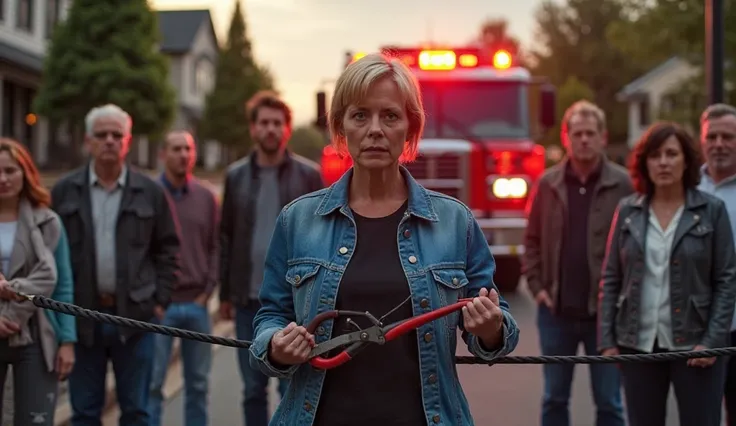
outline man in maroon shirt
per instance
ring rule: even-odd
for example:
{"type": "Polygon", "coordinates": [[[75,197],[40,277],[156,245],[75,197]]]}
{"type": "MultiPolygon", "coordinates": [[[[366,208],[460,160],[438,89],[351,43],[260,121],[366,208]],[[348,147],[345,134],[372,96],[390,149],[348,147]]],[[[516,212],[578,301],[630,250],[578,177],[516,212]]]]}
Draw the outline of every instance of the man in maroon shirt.
{"type": "MultiPolygon", "coordinates": [[[[212,190],[191,175],[196,161],[196,146],[189,132],[177,131],[168,134],[160,153],[166,169],[159,180],[174,205],[173,214],[176,220],[181,244],[181,271],[172,293],[172,302],[165,314],[162,325],[211,334],[211,322],[207,307],[209,299],[216,285],[218,274],[219,250],[219,204],[212,190]]],[[[206,426],[208,422],[207,404],[208,400],[208,380],[211,364],[211,345],[182,338],[181,349],[185,387],[185,412],[186,426],[206,426]]],[[[161,422],[162,389],[171,355],[172,337],[156,334],[154,366],[149,403],[150,426],[159,426],[161,422]]]]}

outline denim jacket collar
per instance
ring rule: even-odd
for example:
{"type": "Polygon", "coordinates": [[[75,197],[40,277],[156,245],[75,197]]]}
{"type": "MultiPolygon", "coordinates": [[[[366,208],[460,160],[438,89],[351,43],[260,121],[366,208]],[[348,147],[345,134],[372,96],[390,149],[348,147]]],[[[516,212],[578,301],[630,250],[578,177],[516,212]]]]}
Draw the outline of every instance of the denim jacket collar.
{"type": "MultiPolygon", "coordinates": [[[[407,183],[409,195],[408,200],[408,213],[416,217],[424,219],[431,222],[438,222],[438,217],[427,190],[419,185],[404,166],[400,166],[400,171],[404,177],[407,183]]],[[[353,172],[352,166],[340,179],[327,189],[327,193],[322,202],[314,214],[326,216],[338,209],[344,214],[348,211],[348,195],[349,187],[353,172]]]]}

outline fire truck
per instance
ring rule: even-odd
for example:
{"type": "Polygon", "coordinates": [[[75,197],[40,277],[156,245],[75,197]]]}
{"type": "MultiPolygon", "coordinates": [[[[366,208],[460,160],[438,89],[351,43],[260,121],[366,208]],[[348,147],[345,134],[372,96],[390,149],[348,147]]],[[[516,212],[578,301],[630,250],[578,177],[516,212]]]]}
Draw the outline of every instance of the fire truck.
{"type": "MultiPolygon", "coordinates": [[[[380,49],[384,54],[400,58],[415,74],[420,84],[426,113],[426,123],[417,159],[405,165],[415,179],[426,188],[455,197],[471,209],[483,230],[496,262],[494,281],[501,291],[507,293],[515,291],[521,276],[520,256],[524,253],[523,234],[526,223],[524,212],[530,188],[546,169],[546,149],[534,142],[534,128],[546,130],[555,125],[555,89],[543,80],[534,79],[527,68],[519,66],[509,50],[499,49],[488,53],[480,48],[409,48],[387,47],[380,49]],[[535,103],[538,114],[531,114],[535,103]]],[[[338,180],[352,165],[349,157],[341,158],[329,144],[324,148],[321,164],[324,181],[328,186],[338,180]]],[[[317,126],[326,129],[326,94],[321,92],[317,94],[317,126]]],[[[366,55],[347,53],[346,65],[366,55]]]]}

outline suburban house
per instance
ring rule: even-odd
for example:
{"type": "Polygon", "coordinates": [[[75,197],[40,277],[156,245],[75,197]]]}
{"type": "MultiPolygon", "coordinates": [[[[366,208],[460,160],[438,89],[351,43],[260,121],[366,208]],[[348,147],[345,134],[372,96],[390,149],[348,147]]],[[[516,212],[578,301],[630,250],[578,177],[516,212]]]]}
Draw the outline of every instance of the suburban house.
{"type": "Polygon", "coordinates": [[[668,97],[669,93],[697,74],[699,69],[680,57],[672,57],[637,79],[626,85],[617,95],[617,100],[628,103],[628,145],[631,149],[651,123],[656,120],[660,112],[669,110],[672,100],[668,97]]]}
{"type": "Polygon", "coordinates": [[[204,141],[198,137],[197,130],[204,111],[206,95],[212,90],[215,80],[215,70],[219,49],[219,45],[209,10],[158,10],[159,25],[162,36],[161,51],[170,57],[170,80],[177,93],[177,110],[172,129],[189,130],[194,136],[198,146],[198,165],[210,168],[217,167],[224,158],[218,142],[204,141]]]}
{"type": "Polygon", "coordinates": [[[45,119],[34,115],[31,110],[32,101],[40,84],[43,67],[43,60],[46,50],[47,40],[51,35],[54,26],[60,19],[64,19],[71,0],[0,0],[0,98],[0,127],[2,135],[15,138],[26,145],[32,153],[39,165],[44,165],[49,157],[49,126],[45,119]]]}
{"type": "MultiPolygon", "coordinates": [[[[49,166],[56,167],[63,166],[70,145],[69,136],[61,127],[56,134],[51,134],[48,123],[45,118],[35,115],[32,110],[32,101],[41,82],[44,58],[47,50],[47,40],[51,35],[54,25],[65,18],[72,0],[0,0],[0,118],[0,135],[16,138],[28,147],[39,167],[49,166]]],[[[177,93],[177,112],[172,128],[192,131],[198,141],[200,166],[217,167],[225,155],[216,142],[204,143],[197,138],[197,128],[204,109],[205,95],[213,88],[218,50],[218,43],[209,10],[175,10],[171,11],[158,11],[159,24],[162,35],[161,51],[171,57],[170,80],[177,93]]],[[[154,165],[156,160],[150,156],[156,152],[144,138],[137,138],[132,147],[131,160],[139,165],[154,165]]]]}

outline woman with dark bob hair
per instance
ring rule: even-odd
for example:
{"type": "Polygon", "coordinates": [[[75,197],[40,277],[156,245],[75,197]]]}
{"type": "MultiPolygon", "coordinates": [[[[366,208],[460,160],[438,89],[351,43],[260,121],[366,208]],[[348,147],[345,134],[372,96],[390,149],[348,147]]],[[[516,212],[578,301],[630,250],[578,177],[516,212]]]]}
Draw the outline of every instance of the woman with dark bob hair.
{"type": "MultiPolygon", "coordinates": [[[[736,296],[736,258],[730,221],[723,201],[696,189],[699,179],[700,153],[692,137],[676,124],[662,121],[650,127],[635,147],[630,168],[637,192],[620,202],[610,231],[599,300],[599,350],[604,355],[700,350],[728,346],[736,296]]],[[[630,426],[665,426],[667,401],[670,385],[674,385],[681,425],[716,426],[721,425],[721,405],[725,364],[723,358],[699,358],[672,362],[622,363],[621,367],[630,426]]]]}

